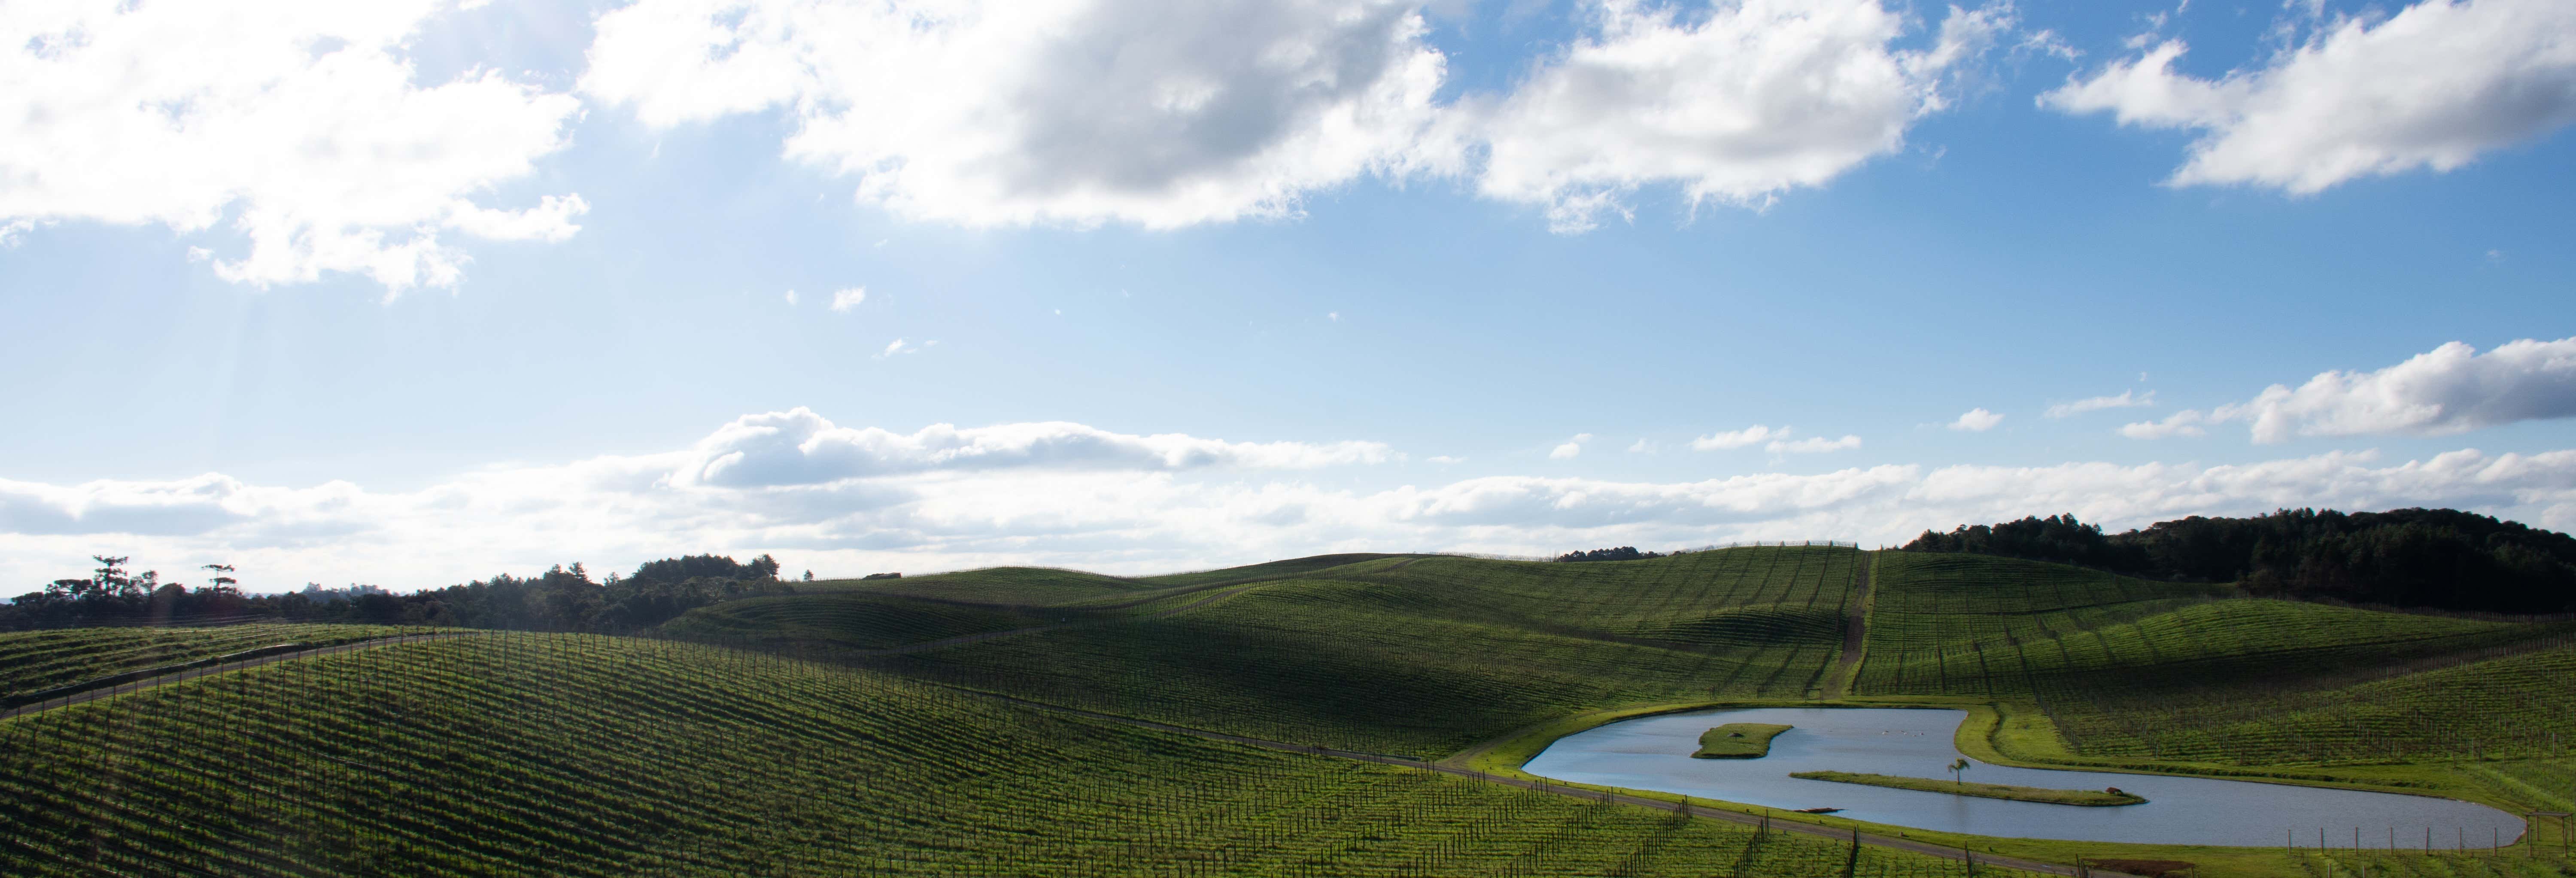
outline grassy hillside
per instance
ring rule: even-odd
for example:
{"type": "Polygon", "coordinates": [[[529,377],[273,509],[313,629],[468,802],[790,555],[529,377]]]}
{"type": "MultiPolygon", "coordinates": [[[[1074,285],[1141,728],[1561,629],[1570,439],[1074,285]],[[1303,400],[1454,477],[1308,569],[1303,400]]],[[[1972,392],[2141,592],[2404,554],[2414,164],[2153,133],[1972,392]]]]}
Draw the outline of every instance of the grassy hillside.
{"type": "Polygon", "coordinates": [[[8,632],[0,632],[0,705],[31,692],[127,672],[288,643],[320,646],[391,635],[405,629],[366,625],[310,625],[257,623],[206,627],[108,627],[8,632]]]}
{"type": "Polygon", "coordinates": [[[2235,598],[2224,587],[2146,582],[2067,566],[1982,556],[1881,553],[1874,613],[1856,689],[1859,693],[1972,695],[2027,702],[2044,711],[2073,752],[2090,757],[2139,757],[2246,764],[2304,764],[2465,757],[2477,746],[2482,755],[2558,755],[2553,738],[2576,699],[2576,675],[2564,674],[2570,628],[2396,613],[2290,601],[2235,598]]]}
{"type": "Polygon", "coordinates": [[[1055,623],[1066,615],[1019,608],[938,603],[857,592],[843,592],[741,599],[697,610],[662,626],[662,633],[687,639],[768,648],[792,648],[818,646],[871,650],[983,632],[1010,630],[1055,623]]]}
{"type": "MultiPolygon", "coordinates": [[[[692,645],[570,635],[501,634],[373,649],[272,665],[0,723],[0,873],[19,875],[164,874],[681,875],[1012,875],[1825,874],[1845,866],[1845,845],[1519,790],[1420,771],[1264,750],[1017,707],[876,674],[692,645]]],[[[1958,875],[1949,861],[1872,849],[1861,852],[1861,874],[1958,875]]]]}
{"type": "Polygon", "coordinates": [[[879,580],[829,580],[796,584],[800,592],[834,592],[907,597],[962,603],[1034,607],[1061,605],[1108,598],[1128,597],[1160,588],[1153,583],[1121,577],[1050,568],[1003,567],[879,580]]]}
{"type": "Polygon", "coordinates": [[[1653,561],[1555,564],[1445,558],[1383,559],[1330,568],[1305,578],[1275,582],[1175,615],[1000,639],[886,659],[879,665],[890,671],[1057,703],[1197,727],[1434,759],[1517,728],[1573,713],[1626,705],[1732,697],[1805,697],[1837,654],[1840,638],[1832,625],[1798,621],[1842,612],[1860,554],[1850,549],[1798,548],[1710,552],[1653,561]]]}
{"type": "MultiPolygon", "coordinates": [[[[1635,561],[1558,564],[1427,556],[1328,556],[1141,580],[1026,567],[834,584],[699,609],[663,627],[664,641],[509,633],[379,647],[209,677],[0,723],[0,874],[872,874],[1009,875],[1842,874],[1846,848],[1437,775],[1141,728],[1118,717],[1303,744],[1437,759],[1590,712],[1730,700],[1801,703],[1826,691],[1865,565],[1872,570],[1868,636],[1853,695],[1995,708],[1967,744],[1982,757],[2396,786],[2525,809],[2570,810],[2576,790],[2576,626],[2412,615],[2239,596],[2231,587],[2150,582],[2033,561],[1811,547],[1752,547],[1635,561]]],[[[288,634],[302,641],[390,632],[312,628],[286,632],[49,632],[43,649],[0,637],[7,673],[101,673],[288,634]]],[[[2552,874],[2567,861],[2132,848],[2208,864],[2207,875],[2552,874]]],[[[1957,864],[1869,849],[1857,874],[1950,874],[1957,864]]],[[[2011,853],[2068,859],[2093,847],[1945,838],[2011,853]]]]}
{"type": "Polygon", "coordinates": [[[1140,577],[1136,580],[1159,587],[1189,586],[1279,576],[1304,574],[1335,567],[1388,558],[1429,557],[1414,555],[1394,555],[1379,553],[1346,553],[1291,559],[1227,568],[1153,576],[1140,577]]]}

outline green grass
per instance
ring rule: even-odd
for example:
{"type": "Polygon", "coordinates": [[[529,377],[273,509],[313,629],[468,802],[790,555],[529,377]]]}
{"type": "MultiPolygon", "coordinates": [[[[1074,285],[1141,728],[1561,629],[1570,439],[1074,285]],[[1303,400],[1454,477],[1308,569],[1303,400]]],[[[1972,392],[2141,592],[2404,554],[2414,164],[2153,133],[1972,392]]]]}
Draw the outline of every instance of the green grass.
{"type": "Polygon", "coordinates": [[[1161,587],[1141,580],[1053,568],[1002,567],[879,580],[828,580],[795,584],[800,593],[846,593],[918,598],[937,601],[1019,607],[1047,607],[1151,592],[1161,587]]]}
{"type": "MultiPolygon", "coordinates": [[[[1850,853],[1844,844],[1527,791],[1424,771],[1264,750],[1020,707],[880,674],[688,644],[574,635],[503,634],[378,648],[264,666],[0,722],[0,874],[810,875],[1812,875],[1840,871],[1850,853]]],[[[1866,848],[1861,875],[1952,876],[1962,867],[1936,858],[1866,848]]]]}
{"type": "Polygon", "coordinates": [[[1456,558],[1386,559],[1330,568],[1312,578],[1277,581],[1171,617],[1071,628],[883,659],[870,665],[903,674],[1095,710],[1269,738],[1436,759],[1526,725],[1576,713],[1627,705],[1729,697],[1800,697],[1813,689],[1839,649],[1839,635],[1819,629],[1766,641],[1695,642],[1655,634],[1669,620],[1707,618],[1748,606],[1841,612],[1860,553],[1849,549],[1793,548],[1709,552],[1651,561],[1572,564],[1502,562],[1456,558]]]}
{"type": "Polygon", "coordinates": [[[835,592],[820,594],[748,598],[700,608],[662,625],[659,634],[686,639],[769,648],[823,647],[868,650],[925,642],[963,635],[1055,624],[1074,618],[1069,612],[941,603],[853,592],[835,592]]]}
{"type": "Polygon", "coordinates": [[[1418,555],[1396,555],[1377,553],[1349,553],[1315,556],[1227,568],[1152,576],[1137,577],[1136,581],[1159,587],[1190,586],[1271,577],[1305,574],[1336,567],[1381,559],[1435,557],[1418,555]]]}
{"type": "Polygon", "coordinates": [[[1701,736],[1698,750],[1691,755],[1695,758],[1760,758],[1768,755],[1771,740],[1779,734],[1790,730],[1794,726],[1778,724],[1752,723],[1730,723],[1709,729],[1701,736]]]}
{"type": "Polygon", "coordinates": [[[2576,675],[2561,674],[2576,643],[2568,626],[2515,624],[2237,597],[2224,586],[2143,582],[2060,565],[1989,557],[1882,552],[1875,610],[1855,695],[1962,695],[2024,702],[2044,714],[2073,757],[2282,765],[2396,761],[2480,754],[2545,756],[2570,752],[2576,741],[2556,739],[2576,698],[2576,675]],[[2444,689],[2459,689],[2460,698],[2437,697],[2444,689]]]}
{"type": "Polygon", "coordinates": [[[2040,803],[2096,807],[2142,804],[2149,800],[2133,794],[2103,790],[2068,790],[1875,774],[1834,771],[1791,772],[1790,777],[1804,779],[2040,803]]]}
{"type": "MultiPolygon", "coordinates": [[[[1507,777],[1557,736],[1618,718],[1705,706],[1837,704],[1967,708],[1957,745],[1977,760],[2342,785],[2469,798],[2512,810],[2576,810],[2576,641],[2569,626],[2441,617],[2246,598],[2227,585],[2161,584],[2033,561],[1763,546],[1629,562],[1551,564],[1430,556],[1330,556],[1137,579],[1025,567],[811,586],[792,596],[734,601],[684,616],[661,633],[697,643],[518,634],[369,649],[179,683],[0,725],[0,874],[733,874],[1413,875],[1436,874],[1840,875],[1844,849],[1406,770],[1249,748],[1007,703],[968,690],[1220,732],[1435,759],[1507,777]],[[1823,702],[1858,572],[1876,559],[1867,651],[1842,700],[1823,702]],[[883,648],[1043,626],[1062,627],[892,655],[883,648]]],[[[1805,821],[2071,864],[2076,856],[2193,861],[2204,878],[2283,875],[2576,875],[2554,824],[2539,829],[2534,859],[1980,839],[1798,815],[1805,821]]],[[[81,634],[42,666],[121,669],[130,634],[81,634]]],[[[1858,874],[1956,874],[1959,865],[1869,849],[1858,874]]]]}
{"type": "Polygon", "coordinates": [[[0,703],[40,690],[128,672],[287,643],[328,645],[421,630],[367,625],[326,625],[279,623],[250,623],[202,627],[94,627],[0,633],[0,703]]]}

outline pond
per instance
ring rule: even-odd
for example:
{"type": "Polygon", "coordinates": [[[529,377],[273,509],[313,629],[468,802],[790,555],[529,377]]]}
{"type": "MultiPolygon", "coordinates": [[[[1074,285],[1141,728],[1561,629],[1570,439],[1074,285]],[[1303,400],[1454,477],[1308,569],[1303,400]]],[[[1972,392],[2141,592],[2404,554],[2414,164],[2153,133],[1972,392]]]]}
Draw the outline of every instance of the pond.
{"type": "Polygon", "coordinates": [[[2149,798],[2146,804],[2112,807],[2053,805],[1793,778],[1791,772],[1829,770],[1949,779],[1948,765],[1961,756],[1952,741],[1967,713],[1951,709],[1755,708],[1668,714],[1615,722],[1561,738],[1523,767],[1531,774],[1563,781],[1668,792],[1788,810],[1822,807],[1842,808],[1835,816],[1889,825],[2000,837],[2118,842],[2246,846],[2319,845],[2351,847],[2416,849],[2481,848],[2514,842],[2525,829],[2520,817],[2488,806],[2441,798],[2218,779],[2008,767],[1972,761],[1964,780],[2061,789],[2118,788],[2149,798]],[[1769,756],[1753,759],[1694,759],[1700,733],[1729,721],[1795,725],[1772,741],[1769,756]]]}

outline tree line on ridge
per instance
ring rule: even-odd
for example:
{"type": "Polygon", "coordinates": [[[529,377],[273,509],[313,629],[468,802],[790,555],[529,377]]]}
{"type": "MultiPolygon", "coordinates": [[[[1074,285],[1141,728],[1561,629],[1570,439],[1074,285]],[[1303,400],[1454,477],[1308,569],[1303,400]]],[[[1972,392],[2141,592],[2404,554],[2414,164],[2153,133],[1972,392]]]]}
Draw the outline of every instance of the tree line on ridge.
{"type": "Polygon", "coordinates": [[[779,579],[779,562],[765,554],[746,562],[711,554],[662,559],[640,565],[631,577],[612,573],[599,582],[579,563],[526,577],[505,574],[448,587],[398,595],[369,585],[264,595],[239,592],[230,565],[204,565],[214,575],[200,588],[162,579],[157,571],[131,572],[126,556],[94,556],[100,566],[87,577],[61,579],[0,605],[0,630],[241,617],[273,617],[296,621],[444,626],[534,631],[627,632],[652,627],[697,607],[745,597],[794,593],[795,586],[779,579]]]}
{"type": "Polygon", "coordinates": [[[2354,603],[2522,614],[2576,612],[2576,537],[2459,510],[2418,508],[2352,513],[2302,508],[2243,518],[2193,516],[2114,534],[2067,514],[1984,525],[1963,525],[1947,533],[1928,530],[1901,548],[1905,551],[1977,553],[2083,565],[2154,579],[2239,583],[2249,594],[2331,599],[2354,603]]]}

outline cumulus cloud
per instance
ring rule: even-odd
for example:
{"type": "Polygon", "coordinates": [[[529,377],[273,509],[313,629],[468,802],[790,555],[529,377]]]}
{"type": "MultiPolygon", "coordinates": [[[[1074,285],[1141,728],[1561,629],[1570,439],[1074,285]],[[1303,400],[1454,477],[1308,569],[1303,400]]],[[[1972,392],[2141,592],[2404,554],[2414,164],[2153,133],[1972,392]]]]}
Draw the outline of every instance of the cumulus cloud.
{"type": "Polygon", "coordinates": [[[830,305],[830,309],[836,312],[846,312],[854,309],[865,301],[867,293],[864,287],[851,287],[834,292],[830,305]]]}
{"type": "Polygon", "coordinates": [[[2131,425],[2122,432],[2135,438],[2156,438],[2185,430],[2196,436],[2198,423],[2247,422],[2254,442],[2279,443],[2298,435],[2331,437],[2388,434],[2443,435],[2531,420],[2576,417],[2576,337],[2551,341],[2515,340],[2480,355],[2472,345],[2454,341],[2390,367],[2368,372],[2326,371],[2298,387],[2274,384],[2249,401],[2216,407],[2207,413],[2186,410],[2167,420],[2182,427],[2131,425]]]}
{"type": "Polygon", "coordinates": [[[2116,395],[2096,396],[2065,403],[2052,404],[2045,412],[2045,418],[2063,418],[2099,410],[2149,406],[2154,404],[2155,391],[2151,390],[2141,394],[2126,390],[2116,395]]]}
{"type": "Polygon", "coordinates": [[[1765,445],[1765,450],[1775,454],[1806,454],[1825,453],[1856,448],[1862,446],[1862,440],[1857,435],[1846,435],[1839,438],[1811,437],[1800,439],[1786,439],[1784,431],[1783,438],[1776,439],[1765,445]]]}
{"type": "Polygon", "coordinates": [[[1690,446],[1695,450],[1702,451],[1735,449],[1760,443],[1770,439],[1787,437],[1788,433],[1787,427],[1776,430],[1764,425],[1754,425],[1740,430],[1724,431],[1693,439],[1690,446]]]}
{"type": "Polygon", "coordinates": [[[1445,77],[1445,58],[1424,43],[1425,24],[1411,4],[1389,0],[1017,0],[958,0],[933,4],[854,4],[804,0],[643,0],[599,15],[581,89],[659,128],[781,108],[793,119],[785,155],[856,180],[857,198],[907,217],[976,226],[1122,221],[1155,228],[1294,214],[1304,194],[1370,173],[1400,174],[1421,164],[1418,151],[1437,115],[1432,99],[1445,77]]]}
{"type": "Polygon", "coordinates": [[[716,431],[683,455],[667,475],[674,484],[734,487],[814,484],[903,473],[1014,468],[1050,468],[1170,471],[1210,468],[1297,469],[1386,462],[1395,456],[1386,445],[1371,442],[1310,443],[1236,443],[1177,434],[1142,436],[1118,434],[1067,422],[1026,423],[963,429],[944,424],[933,425],[907,435],[876,428],[842,428],[801,406],[791,411],[745,416],[716,431]]]}
{"type": "Polygon", "coordinates": [[[1747,0],[1719,4],[1704,15],[1635,0],[1598,0],[1590,5],[1590,33],[1535,68],[1523,83],[1502,99],[1463,108],[1488,153],[1476,186],[1488,197],[1545,205],[1551,226],[1562,233],[1589,230],[1608,212],[1628,216],[1627,195],[1642,185],[1676,183],[1689,201],[1762,207],[1787,189],[1818,186],[1872,157],[1897,151],[1914,121],[1947,105],[1943,81],[2013,24],[2008,5],[1969,11],[1952,7],[1929,48],[1897,48],[1907,30],[1905,17],[1875,0],[1747,0]]]}
{"type": "Polygon", "coordinates": [[[2041,104],[2071,113],[2111,112],[2122,125],[2199,131],[2187,160],[2168,180],[2173,184],[2252,184],[2308,195],[2357,177],[2394,174],[2420,168],[2449,171],[2503,146],[2529,140],[2576,121],[2576,40],[2576,5],[2557,0],[2424,0],[2380,21],[2343,17],[2257,66],[2214,79],[2196,78],[2173,69],[2188,47],[2179,40],[2165,40],[2039,97],[2041,104]]]}
{"type": "Polygon", "coordinates": [[[216,474],[164,482],[106,481],[64,486],[0,480],[0,577],[30,585],[85,570],[89,553],[133,554],[139,566],[176,570],[214,561],[239,564],[254,588],[354,580],[417,588],[579,559],[609,570],[681,552],[770,553],[821,572],[924,571],[1001,563],[1050,564],[1137,574],[1338,551],[1454,550],[1535,554],[1604,543],[1665,547],[1754,539],[1844,539],[1895,544],[1925,529],[2063,510],[2118,528],[2194,514],[2243,515],[2291,505],[2373,510],[2414,504],[2475,509],[2557,529],[2576,525],[2576,450],[2497,455],[2466,449],[2400,463],[2353,451],[2232,465],[2071,463],[2034,467],[1880,465],[1807,474],[1763,473],[1695,481],[1651,482],[1509,475],[1367,490],[1320,486],[1299,471],[1393,459],[1376,443],[1233,442],[1192,436],[1118,434],[1074,424],[1018,424],[966,429],[938,425],[909,433],[841,427],[803,410],[742,417],[689,447],[660,453],[468,472],[413,491],[370,491],[339,481],[302,489],[257,485],[216,474]]]}
{"type": "Polygon", "coordinates": [[[1568,441],[1554,447],[1549,454],[1549,459],[1569,459],[1578,456],[1582,450],[1582,444],[1589,441],[1593,438],[1593,434],[1583,433],[1573,437],[1568,441]]]}
{"type": "Polygon", "coordinates": [[[2196,437],[2205,435],[2206,431],[2203,425],[2211,422],[2210,418],[2198,410],[2184,410],[2176,412],[2161,420],[2130,423],[2123,426],[2118,431],[2121,435],[2135,439],[2161,439],[2175,436],[2196,437]]]}
{"type": "Polygon", "coordinates": [[[495,206],[487,202],[494,187],[529,177],[536,161],[566,145],[565,127],[580,113],[577,99],[478,68],[444,82],[418,83],[406,43],[425,21],[450,10],[445,0],[306,2],[13,4],[0,25],[0,178],[0,221],[80,220],[119,224],[158,224],[187,234],[226,222],[248,242],[247,253],[211,262],[219,277],[263,286],[316,280],[328,271],[364,275],[389,291],[456,284],[468,257],[440,237],[445,231],[483,239],[557,241],[573,235],[589,205],[578,194],[542,195],[533,205],[495,206]]]}
{"type": "Polygon", "coordinates": [[[1981,407],[1970,410],[1962,414],[1947,426],[1951,430],[1975,432],[1981,432],[1991,429],[2002,421],[2004,417],[1981,407]]]}

